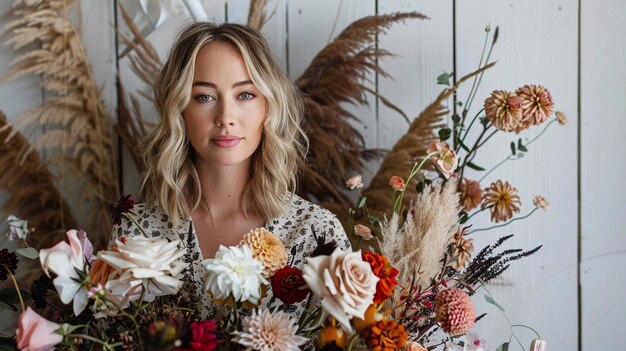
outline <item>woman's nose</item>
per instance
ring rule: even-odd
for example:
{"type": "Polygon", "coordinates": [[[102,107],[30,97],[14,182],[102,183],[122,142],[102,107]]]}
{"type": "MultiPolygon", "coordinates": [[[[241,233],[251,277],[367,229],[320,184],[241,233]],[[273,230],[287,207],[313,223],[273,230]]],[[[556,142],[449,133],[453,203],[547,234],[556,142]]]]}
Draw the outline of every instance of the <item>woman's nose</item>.
{"type": "Polygon", "coordinates": [[[218,116],[216,120],[216,124],[221,127],[226,126],[234,126],[234,115],[233,117],[234,110],[234,106],[233,106],[227,102],[222,101],[220,105],[220,110],[218,116]]]}

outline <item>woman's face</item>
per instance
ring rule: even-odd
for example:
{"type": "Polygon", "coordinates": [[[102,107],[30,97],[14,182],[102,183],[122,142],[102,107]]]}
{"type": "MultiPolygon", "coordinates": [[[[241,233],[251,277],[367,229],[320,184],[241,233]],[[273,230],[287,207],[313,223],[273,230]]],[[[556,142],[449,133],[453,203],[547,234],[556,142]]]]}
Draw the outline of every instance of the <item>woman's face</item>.
{"type": "Polygon", "coordinates": [[[191,143],[196,153],[196,163],[203,162],[210,167],[221,166],[250,165],[252,156],[261,142],[264,121],[267,109],[267,100],[252,82],[249,75],[242,56],[238,49],[229,43],[213,41],[200,50],[196,58],[191,97],[189,104],[182,113],[186,129],[191,143]]]}

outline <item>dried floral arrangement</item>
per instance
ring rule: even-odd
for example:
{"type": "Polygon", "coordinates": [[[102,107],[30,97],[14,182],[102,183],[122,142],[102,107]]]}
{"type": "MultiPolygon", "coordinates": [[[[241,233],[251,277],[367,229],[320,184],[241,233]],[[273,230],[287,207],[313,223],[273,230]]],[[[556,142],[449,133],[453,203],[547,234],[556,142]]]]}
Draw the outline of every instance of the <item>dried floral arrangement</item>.
{"type": "MultiPolygon", "coordinates": [[[[480,182],[463,178],[465,167],[481,170],[474,162],[477,150],[498,131],[516,132],[544,122],[552,113],[551,97],[545,88],[535,85],[524,86],[514,92],[496,91],[485,102],[484,117],[479,113],[471,120],[467,114],[474,98],[472,94],[461,113],[452,117],[453,125],[449,128],[442,123],[449,112],[444,103],[462,83],[472,78],[476,81],[493,64],[486,64],[443,91],[412,123],[407,133],[391,150],[369,188],[365,189],[349,219],[360,223],[347,225],[358,240],[374,236],[379,238],[380,253],[400,271],[398,278],[409,290],[397,289],[389,301],[403,303],[403,315],[390,313],[383,321],[402,320],[400,324],[408,333],[404,342],[431,343],[434,329],[440,328],[456,337],[454,317],[449,320],[434,305],[438,295],[444,301],[458,301],[459,293],[444,293],[452,281],[471,294],[476,288],[501,274],[512,261],[536,252],[513,249],[495,252],[509,237],[504,237],[481,251],[471,260],[473,245],[469,234],[483,229],[470,230],[464,226],[476,214],[489,210],[493,221],[501,226],[529,216],[536,210],[548,206],[544,198],[535,198],[536,208],[527,216],[514,218],[519,200],[516,189],[507,182],[498,181],[482,191],[480,182]],[[484,129],[471,148],[466,145],[466,138],[475,121],[484,129]],[[432,186],[432,173],[417,172],[428,165],[427,160],[434,160],[431,168],[446,182],[432,186]],[[411,165],[415,165],[406,181],[400,177],[411,165]],[[391,208],[394,212],[388,222],[382,215],[391,208]],[[435,208],[450,210],[444,215],[432,213],[435,208]],[[389,200],[389,179],[396,192],[389,200]],[[404,252],[398,248],[417,247],[416,251],[404,252]],[[448,179],[453,174],[459,175],[460,182],[448,179]],[[452,137],[452,146],[444,143],[452,137]]],[[[74,223],[61,195],[55,189],[54,177],[32,151],[43,148],[56,148],[63,152],[59,162],[86,179],[84,195],[93,201],[98,225],[92,233],[97,244],[107,239],[111,221],[106,213],[111,202],[118,194],[110,121],[104,110],[79,38],[70,22],[65,18],[68,1],[49,0],[35,8],[23,1],[16,1],[15,14],[18,18],[6,27],[14,36],[8,41],[16,49],[39,40],[43,49],[23,54],[16,61],[6,77],[13,78],[29,73],[42,74],[42,87],[58,96],[16,118],[16,126],[4,125],[0,131],[8,135],[4,138],[20,146],[3,155],[2,162],[13,162],[17,158],[33,167],[24,169],[25,174],[37,169],[42,172],[44,193],[56,202],[40,206],[30,203],[26,195],[12,191],[16,181],[27,182],[28,177],[0,178],[0,185],[6,186],[14,198],[5,208],[33,221],[45,239],[30,235],[40,249],[51,241],[50,233],[62,233],[74,223]],[[39,125],[50,126],[45,137],[31,146],[18,130],[39,125]],[[49,230],[30,214],[46,212],[48,218],[54,218],[49,230]],[[71,90],[65,84],[72,81],[71,90]]],[[[366,160],[382,155],[379,150],[364,150],[362,137],[348,122],[356,118],[342,107],[342,103],[366,103],[362,95],[369,91],[358,79],[366,69],[386,75],[376,64],[376,59],[390,54],[383,50],[369,48],[366,44],[374,41],[376,35],[396,22],[412,18],[424,18],[418,13],[367,17],[355,22],[319,53],[296,83],[310,97],[306,100],[310,113],[305,120],[322,120],[327,122],[306,124],[309,135],[322,148],[311,150],[301,195],[325,203],[334,202],[338,211],[351,203],[347,196],[337,189],[345,174],[358,173],[366,160]],[[345,137],[338,141],[329,130],[342,130],[345,137]]],[[[126,17],[134,38],[122,37],[133,50],[131,62],[138,75],[149,84],[161,65],[157,54],[126,17]]],[[[120,123],[114,127],[129,147],[151,127],[143,119],[136,99],[130,95],[132,110],[127,107],[125,93],[120,85],[120,123]]],[[[519,158],[533,140],[524,144],[519,140],[511,145],[511,154],[499,164],[519,158]]],[[[176,311],[155,311],[164,321],[179,318],[176,311]]],[[[35,291],[47,291],[51,281],[42,279],[32,286],[35,291]]],[[[202,324],[187,330],[205,330],[208,336],[216,326],[202,324]]],[[[554,122],[564,123],[565,116],[557,111],[557,118],[547,123],[544,131],[554,122]]],[[[152,328],[159,333],[172,332],[166,324],[152,328]]],[[[263,16],[250,14],[251,23],[263,23],[263,16]]],[[[453,349],[458,346],[446,339],[437,344],[453,349]]],[[[341,330],[330,319],[323,328],[341,330]]],[[[24,249],[20,252],[27,257],[34,257],[36,251],[24,249]]],[[[46,326],[53,328],[30,314],[28,319],[46,326]]],[[[466,317],[460,325],[474,325],[466,317]]],[[[462,334],[470,330],[461,326],[462,334]]],[[[421,345],[409,344],[414,350],[421,345]]]]}

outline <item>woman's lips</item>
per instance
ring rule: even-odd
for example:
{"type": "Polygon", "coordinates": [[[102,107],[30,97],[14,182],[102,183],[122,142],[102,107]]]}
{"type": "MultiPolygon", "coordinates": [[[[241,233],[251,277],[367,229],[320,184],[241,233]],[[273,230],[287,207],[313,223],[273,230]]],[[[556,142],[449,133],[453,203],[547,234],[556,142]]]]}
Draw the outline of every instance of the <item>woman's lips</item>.
{"type": "Polygon", "coordinates": [[[212,143],[219,147],[224,148],[230,148],[235,146],[240,143],[242,139],[241,137],[229,136],[219,136],[214,138],[210,139],[212,143]]]}

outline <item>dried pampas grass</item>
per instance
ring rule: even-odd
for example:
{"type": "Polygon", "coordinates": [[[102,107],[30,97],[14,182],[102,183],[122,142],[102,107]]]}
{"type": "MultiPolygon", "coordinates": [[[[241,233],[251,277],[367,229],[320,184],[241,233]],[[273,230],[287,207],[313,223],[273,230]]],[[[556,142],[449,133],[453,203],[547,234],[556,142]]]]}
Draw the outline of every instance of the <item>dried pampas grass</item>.
{"type": "Polygon", "coordinates": [[[304,126],[310,140],[310,148],[298,193],[305,198],[320,201],[336,202],[346,205],[350,204],[348,197],[336,189],[342,189],[346,177],[353,173],[361,173],[366,162],[382,155],[380,150],[366,150],[363,137],[349,122],[358,118],[345,109],[343,103],[368,104],[364,94],[369,90],[364,79],[367,72],[373,72],[385,77],[389,77],[377,64],[377,59],[391,55],[386,51],[375,47],[376,36],[395,23],[410,19],[422,19],[426,17],[416,12],[364,17],[350,24],[337,38],[318,53],[300,78],[296,82],[297,87],[304,93],[307,110],[304,126]]]}
{"type": "MultiPolygon", "coordinates": [[[[74,25],[66,18],[69,0],[45,0],[35,7],[21,1],[16,1],[13,8],[14,19],[3,27],[9,34],[6,44],[17,50],[27,47],[37,47],[26,51],[14,60],[3,79],[13,79],[30,73],[41,76],[41,85],[52,98],[14,118],[11,123],[14,128],[3,140],[8,141],[15,137],[19,130],[30,136],[30,132],[45,125],[45,131],[34,146],[23,151],[26,158],[35,149],[57,149],[63,154],[63,161],[67,168],[74,171],[85,181],[83,194],[85,202],[92,201],[94,208],[91,217],[93,240],[96,245],[108,239],[112,222],[108,210],[108,205],[119,197],[114,149],[111,136],[111,118],[106,113],[100,97],[101,92],[94,81],[84,47],[74,25]]],[[[8,131],[10,126],[4,126],[1,131],[8,131]]]]}
{"type": "MultiPolygon", "coordinates": [[[[449,111],[444,104],[462,83],[492,67],[496,63],[491,63],[463,77],[453,86],[442,91],[437,98],[420,113],[411,124],[406,134],[399,139],[384,159],[378,171],[370,183],[369,187],[363,192],[367,199],[367,203],[371,214],[381,216],[393,206],[390,194],[391,190],[389,183],[392,176],[406,176],[413,165],[417,162],[421,162],[427,154],[426,150],[431,143],[438,140],[437,130],[445,126],[444,118],[448,115],[449,111]]],[[[410,183],[406,185],[405,206],[416,196],[416,185],[419,180],[415,177],[410,183]]],[[[426,169],[432,169],[432,164],[425,164],[426,169]]]]}
{"type": "MultiPolygon", "coordinates": [[[[54,177],[36,153],[23,154],[30,147],[27,139],[18,132],[9,142],[0,142],[0,170],[0,187],[8,192],[8,199],[2,206],[2,211],[6,214],[13,214],[18,217],[29,221],[29,226],[35,228],[35,232],[29,235],[29,245],[39,249],[51,246],[61,239],[66,230],[76,227],[76,222],[72,216],[69,208],[58,191],[54,183],[54,177]]],[[[3,130],[0,134],[0,140],[5,140],[7,136],[12,133],[11,127],[7,125],[5,115],[0,111],[0,126],[3,130]]]]}
{"type": "Polygon", "coordinates": [[[250,0],[250,6],[248,18],[248,26],[258,30],[261,30],[262,27],[267,21],[265,10],[265,5],[266,7],[267,0],[250,0]]]}
{"type": "Polygon", "coordinates": [[[415,275],[415,283],[424,286],[430,286],[432,281],[441,270],[443,266],[442,262],[448,246],[453,240],[458,230],[458,214],[460,209],[456,178],[452,178],[443,184],[439,183],[426,187],[422,193],[418,194],[410,208],[406,220],[402,223],[399,215],[395,214],[388,220],[381,221],[381,227],[382,241],[379,241],[381,254],[389,258],[399,272],[398,280],[403,283],[411,282],[415,275]]]}

